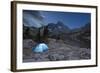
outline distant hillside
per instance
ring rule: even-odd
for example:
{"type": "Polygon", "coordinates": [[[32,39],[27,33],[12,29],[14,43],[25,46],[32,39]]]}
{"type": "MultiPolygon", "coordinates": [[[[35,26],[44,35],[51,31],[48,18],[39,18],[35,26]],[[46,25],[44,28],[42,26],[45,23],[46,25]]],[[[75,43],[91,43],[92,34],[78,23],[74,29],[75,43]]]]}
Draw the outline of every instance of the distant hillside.
{"type": "MultiPolygon", "coordinates": [[[[35,40],[39,38],[37,38],[38,36],[39,31],[40,29],[40,34],[48,36],[48,38],[52,38],[57,40],[58,39],[59,40],[60,39],[64,41],[66,43],[70,43],[72,45],[76,45],[80,46],[84,47],[82,46],[89,48],[90,48],[91,44],[90,46],[91,42],[90,44],[91,40],[91,25],[92,24],[88,23],[83,26],[79,28],[73,29],[71,29],[62,22],[60,21],[59,20],[56,24],[52,23],[50,23],[46,26],[46,30],[47,32],[46,33],[48,34],[42,34],[44,33],[44,29],[42,26],[39,30],[38,28],[32,27],[23,26],[23,38],[26,39],[31,39],[35,40]]],[[[42,38],[41,36],[40,38],[42,38]]]]}
{"type": "Polygon", "coordinates": [[[91,42],[91,24],[89,23],[87,24],[82,27],[75,29],[72,30],[70,34],[69,32],[70,37],[74,40],[81,43],[81,44],[85,44],[82,46],[86,45],[88,46],[85,46],[90,48],[91,44],[90,46],[91,42]]]}

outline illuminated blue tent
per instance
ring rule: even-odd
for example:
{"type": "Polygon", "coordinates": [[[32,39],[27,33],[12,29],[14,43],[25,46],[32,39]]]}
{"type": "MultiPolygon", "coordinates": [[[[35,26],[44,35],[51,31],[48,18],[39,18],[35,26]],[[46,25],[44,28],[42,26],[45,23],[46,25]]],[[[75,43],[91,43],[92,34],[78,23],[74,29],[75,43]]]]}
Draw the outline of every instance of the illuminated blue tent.
{"type": "Polygon", "coordinates": [[[35,48],[33,46],[32,50],[35,52],[41,53],[48,50],[48,46],[44,43],[42,43],[38,44],[35,48]]]}

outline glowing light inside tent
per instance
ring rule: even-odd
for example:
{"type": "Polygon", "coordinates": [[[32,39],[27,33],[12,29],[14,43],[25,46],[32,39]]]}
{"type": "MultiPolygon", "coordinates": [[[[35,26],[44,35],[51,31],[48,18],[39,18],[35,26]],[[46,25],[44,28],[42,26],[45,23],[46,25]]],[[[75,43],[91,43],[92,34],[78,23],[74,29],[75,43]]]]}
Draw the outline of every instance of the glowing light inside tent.
{"type": "Polygon", "coordinates": [[[38,44],[35,48],[32,48],[34,52],[40,52],[41,53],[48,50],[48,46],[44,43],[42,43],[38,44]]]}

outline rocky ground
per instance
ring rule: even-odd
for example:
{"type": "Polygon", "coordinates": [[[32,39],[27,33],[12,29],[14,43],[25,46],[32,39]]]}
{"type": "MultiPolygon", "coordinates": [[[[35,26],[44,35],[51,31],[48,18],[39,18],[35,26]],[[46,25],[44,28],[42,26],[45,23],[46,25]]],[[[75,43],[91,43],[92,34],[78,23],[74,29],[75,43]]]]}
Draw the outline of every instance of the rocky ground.
{"type": "Polygon", "coordinates": [[[49,61],[54,61],[69,60],[75,60],[90,59],[91,57],[91,49],[89,48],[81,48],[77,46],[73,46],[69,44],[64,43],[64,41],[60,40],[53,39],[49,38],[48,41],[49,41],[47,45],[48,45],[49,49],[49,50],[42,53],[36,53],[32,51],[32,47],[37,44],[35,43],[37,42],[32,41],[34,40],[28,39],[24,40],[23,43],[23,62],[34,62],[49,61]]]}

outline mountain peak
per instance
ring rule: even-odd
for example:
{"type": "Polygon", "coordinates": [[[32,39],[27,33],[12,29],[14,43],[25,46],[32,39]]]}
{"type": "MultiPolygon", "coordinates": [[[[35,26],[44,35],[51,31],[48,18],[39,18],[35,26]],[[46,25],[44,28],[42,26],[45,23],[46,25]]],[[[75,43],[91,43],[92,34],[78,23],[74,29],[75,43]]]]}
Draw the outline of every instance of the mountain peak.
{"type": "Polygon", "coordinates": [[[65,24],[61,21],[58,21],[57,24],[63,24],[63,25],[65,24]]]}
{"type": "Polygon", "coordinates": [[[64,28],[64,29],[68,31],[69,30],[71,29],[61,21],[58,21],[56,25],[58,25],[58,28],[60,26],[64,28]]]}

